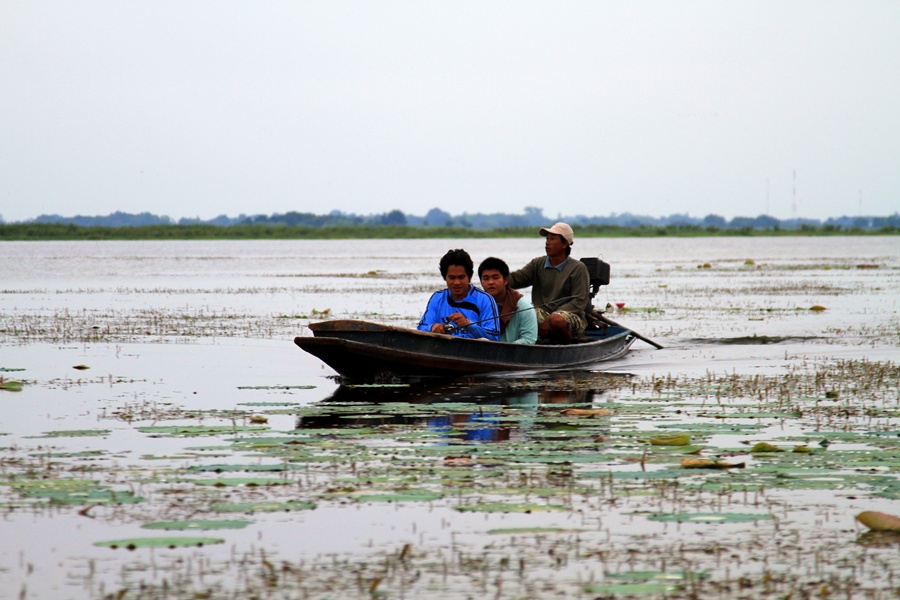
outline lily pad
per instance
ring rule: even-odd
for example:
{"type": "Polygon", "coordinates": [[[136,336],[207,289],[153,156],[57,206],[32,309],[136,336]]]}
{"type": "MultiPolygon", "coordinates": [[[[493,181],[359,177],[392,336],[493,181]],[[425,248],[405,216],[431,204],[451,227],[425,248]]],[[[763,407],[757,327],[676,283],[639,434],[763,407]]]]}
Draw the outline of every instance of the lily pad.
{"type": "Polygon", "coordinates": [[[256,426],[222,425],[186,425],[182,426],[145,426],[136,428],[139,432],[161,436],[186,437],[194,436],[228,434],[240,432],[244,433],[249,432],[260,432],[268,430],[268,427],[256,426]]]}
{"type": "Polygon", "coordinates": [[[408,502],[423,501],[425,502],[437,500],[445,496],[444,494],[425,490],[409,490],[392,493],[374,494],[367,494],[353,497],[360,502],[408,502]]]}
{"type": "Polygon", "coordinates": [[[153,522],[144,524],[140,527],[147,529],[160,530],[208,530],[231,529],[241,529],[253,523],[252,521],[242,520],[186,520],[184,521],[175,521],[153,522]]]}
{"type": "Polygon", "coordinates": [[[671,514],[658,514],[648,517],[648,520],[664,522],[682,522],[705,523],[711,524],[716,523],[752,522],[760,520],[772,519],[772,515],[768,514],[754,513],[673,513],[671,514]]]}
{"type": "Polygon", "coordinates": [[[139,548],[171,548],[209,545],[222,543],[226,540],[219,538],[197,537],[149,537],[145,538],[133,538],[129,539],[95,542],[94,546],[105,547],[116,549],[121,548],[132,550],[139,548]]]}
{"type": "Polygon", "coordinates": [[[296,483],[286,479],[267,478],[259,477],[237,477],[235,478],[201,479],[184,480],[199,485],[221,487],[247,486],[251,487],[260,486],[287,485],[296,483]]]}
{"type": "MultiPolygon", "coordinates": [[[[297,406],[301,405],[297,402],[244,402],[242,403],[238,403],[238,405],[243,406],[270,407],[284,407],[297,406]]],[[[250,389],[248,388],[238,388],[241,389],[250,389]]]]}
{"type": "Polygon", "coordinates": [[[314,389],[317,387],[313,385],[273,385],[271,386],[238,386],[237,389],[246,390],[250,389],[255,390],[279,390],[302,389],[314,389]]]}
{"type": "Polygon", "coordinates": [[[571,509],[567,506],[552,504],[522,504],[500,503],[484,503],[480,504],[458,506],[454,509],[460,512],[481,512],[520,513],[544,512],[549,511],[568,511],[571,509]]]}
{"type": "Polygon", "coordinates": [[[10,483],[11,487],[20,493],[28,495],[36,495],[43,493],[85,492],[97,489],[103,489],[103,485],[96,481],[85,479],[42,479],[36,480],[15,481],[10,483]]]}
{"type": "Polygon", "coordinates": [[[876,511],[865,511],[858,514],[855,519],[873,531],[885,531],[900,532],[900,517],[876,511]]]}
{"type": "Polygon", "coordinates": [[[35,492],[27,494],[29,497],[44,498],[49,499],[51,504],[74,505],[103,504],[133,504],[143,502],[144,498],[135,495],[129,491],[97,490],[91,490],[86,492],[35,492]]]}
{"type": "Polygon", "coordinates": [[[41,453],[41,456],[56,458],[98,458],[108,453],[104,450],[84,450],[86,451],[66,452],[61,452],[41,453]]]}
{"type": "Polygon", "coordinates": [[[300,466],[280,464],[255,464],[251,465],[243,464],[225,464],[203,465],[196,465],[188,468],[191,471],[208,472],[220,473],[218,472],[281,472],[300,469],[300,466]]]}
{"type": "Polygon", "coordinates": [[[654,437],[649,440],[649,444],[657,446],[688,446],[690,443],[690,434],[678,434],[680,435],[662,436],[654,437]]]}
{"type": "Polygon", "coordinates": [[[751,453],[770,453],[785,452],[784,449],[769,443],[765,442],[759,442],[754,445],[750,450],[751,453]]]}
{"type": "Polygon", "coordinates": [[[285,502],[271,501],[257,501],[253,502],[227,503],[215,503],[210,506],[210,510],[217,512],[224,512],[228,513],[239,512],[243,513],[288,511],[307,510],[316,509],[316,503],[309,501],[289,501],[285,502]]]}
{"type": "Polygon", "coordinates": [[[657,446],[652,449],[653,454],[699,454],[706,446],[702,446],[689,444],[690,445],[676,446],[657,446]]]}
{"type": "Polygon", "coordinates": [[[26,436],[31,439],[52,438],[85,437],[105,437],[110,435],[111,431],[107,429],[94,429],[90,430],[63,430],[44,432],[39,436],[26,436]]]}
{"type": "Polygon", "coordinates": [[[550,527],[523,527],[519,528],[504,528],[487,530],[487,533],[493,535],[512,535],[535,534],[577,533],[583,530],[550,527]]]}
{"type": "Polygon", "coordinates": [[[590,478],[612,478],[618,480],[643,480],[676,479],[694,477],[700,475],[700,472],[680,469],[665,468],[667,469],[651,470],[645,471],[635,470],[583,472],[579,473],[579,477],[590,478]]]}
{"type": "Polygon", "coordinates": [[[0,390],[11,391],[22,391],[23,387],[22,382],[14,380],[9,380],[0,382],[0,390]]]}

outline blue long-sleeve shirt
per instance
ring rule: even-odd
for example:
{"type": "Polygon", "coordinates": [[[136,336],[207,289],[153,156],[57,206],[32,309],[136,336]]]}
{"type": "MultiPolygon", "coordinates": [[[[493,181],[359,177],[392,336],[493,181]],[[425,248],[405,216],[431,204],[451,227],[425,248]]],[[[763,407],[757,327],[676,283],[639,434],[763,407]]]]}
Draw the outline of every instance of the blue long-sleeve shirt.
{"type": "Polygon", "coordinates": [[[436,323],[446,324],[445,318],[458,311],[474,323],[458,329],[452,334],[459,337],[474,338],[484,338],[497,341],[500,335],[499,331],[498,308],[492,296],[470,284],[469,292],[463,300],[455,301],[447,288],[434,293],[429,300],[427,307],[416,329],[424,331],[431,331],[431,327],[436,323]]]}

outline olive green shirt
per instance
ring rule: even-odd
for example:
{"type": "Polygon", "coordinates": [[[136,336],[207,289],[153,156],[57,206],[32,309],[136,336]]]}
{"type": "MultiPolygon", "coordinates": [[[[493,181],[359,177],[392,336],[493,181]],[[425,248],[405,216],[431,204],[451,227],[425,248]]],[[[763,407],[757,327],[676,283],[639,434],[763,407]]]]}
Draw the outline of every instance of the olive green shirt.
{"type": "Polygon", "coordinates": [[[550,312],[565,311],[582,314],[587,310],[590,299],[590,276],[587,268],[581,261],[571,257],[556,267],[549,266],[548,256],[539,256],[530,261],[523,267],[509,274],[509,287],[516,289],[532,286],[532,302],[535,307],[543,307],[550,312]],[[560,303],[552,303],[557,299],[569,297],[576,296],[560,303]]]}

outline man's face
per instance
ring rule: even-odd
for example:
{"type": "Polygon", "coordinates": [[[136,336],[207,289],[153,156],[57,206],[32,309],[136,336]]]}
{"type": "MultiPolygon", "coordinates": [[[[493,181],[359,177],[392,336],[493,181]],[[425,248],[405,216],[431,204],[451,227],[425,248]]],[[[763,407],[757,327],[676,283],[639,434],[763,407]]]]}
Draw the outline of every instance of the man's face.
{"type": "Polygon", "coordinates": [[[496,299],[498,296],[502,296],[508,282],[508,278],[503,277],[499,270],[495,269],[485,269],[481,276],[481,285],[484,290],[496,299]]]}
{"type": "Polygon", "coordinates": [[[567,243],[561,235],[548,233],[545,242],[545,250],[547,255],[550,256],[557,255],[565,252],[565,248],[567,247],[567,243]]]}
{"type": "Polygon", "coordinates": [[[449,265],[445,279],[448,288],[452,296],[456,300],[462,300],[467,294],[469,290],[469,277],[464,267],[460,265],[449,265]]]}

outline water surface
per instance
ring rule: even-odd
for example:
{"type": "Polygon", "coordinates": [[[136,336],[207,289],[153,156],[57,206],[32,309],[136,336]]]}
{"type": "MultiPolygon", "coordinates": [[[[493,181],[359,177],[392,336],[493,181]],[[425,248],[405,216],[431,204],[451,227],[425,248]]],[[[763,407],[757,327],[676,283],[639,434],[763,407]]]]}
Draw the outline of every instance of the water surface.
{"type": "Polygon", "coordinates": [[[638,341],[626,358],[577,372],[505,375],[430,384],[341,387],[330,369],[292,344],[312,320],[353,317],[414,327],[430,294],[441,285],[437,262],[448,248],[465,246],[477,261],[494,254],[517,266],[543,251],[539,237],[529,240],[206,241],[200,242],[45,242],[0,244],[0,376],[25,381],[23,392],[0,391],[0,501],[4,542],[0,548],[0,598],[100,598],[110,594],[183,597],[327,597],[330,588],[347,597],[469,597],[473,590],[498,597],[619,593],[605,591],[621,573],[703,571],[702,597],[742,598],[741,577],[761,599],[825,584],[852,597],[887,597],[895,585],[885,575],[898,568],[896,543],[868,546],[852,516],[864,509],[900,514],[897,363],[900,353],[900,242],[899,238],[576,239],[575,255],[599,255],[612,265],[612,283],[595,298],[597,306],[625,302],[611,317],[666,346],[660,351],[638,341]],[[244,529],[201,532],[225,543],[178,549],[109,550],[93,543],[159,534],[140,527],[153,521],[236,518],[252,521],[244,529]],[[677,449],[651,446],[649,438],[688,431],[701,456],[744,463],[743,469],[683,474],[677,449]],[[316,509],[216,513],[216,504],[265,501],[314,501],[316,509]],[[765,515],[743,523],[671,523],[650,518],[681,513],[765,515]],[[747,451],[757,441],[809,446],[812,454],[754,455],[747,451]],[[35,487],[40,481],[92,482],[83,500],[35,487]],[[466,507],[502,503],[536,507],[526,512],[467,512],[466,507]],[[609,410],[607,417],[571,417],[563,412],[572,407],[609,410]]]}

